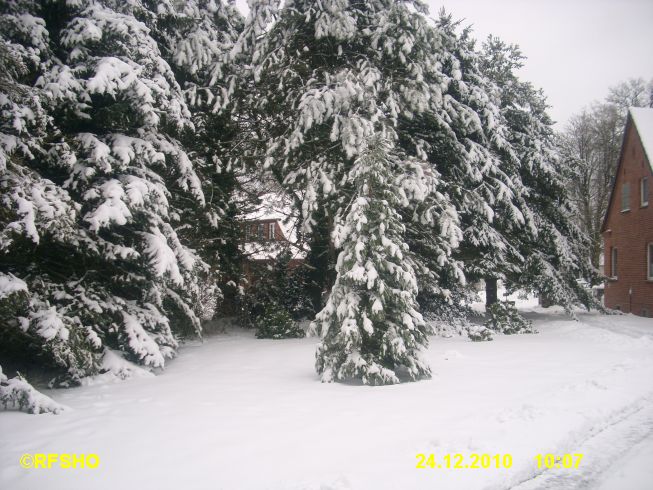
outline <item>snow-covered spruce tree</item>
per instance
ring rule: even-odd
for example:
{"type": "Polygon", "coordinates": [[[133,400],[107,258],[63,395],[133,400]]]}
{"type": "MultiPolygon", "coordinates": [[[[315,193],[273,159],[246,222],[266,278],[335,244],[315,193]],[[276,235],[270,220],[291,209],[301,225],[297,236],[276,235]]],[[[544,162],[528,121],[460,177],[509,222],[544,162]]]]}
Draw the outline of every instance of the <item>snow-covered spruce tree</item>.
{"type": "Polygon", "coordinates": [[[192,294],[205,297],[198,306],[210,300],[213,312],[232,313],[236,302],[242,267],[238,245],[241,239],[241,225],[236,218],[242,210],[236,197],[239,186],[237,170],[232,164],[234,150],[239,152],[239,120],[234,110],[238,105],[239,94],[233,94],[239,74],[239,66],[228,62],[227,55],[242,28],[243,18],[232,4],[218,0],[193,0],[183,2],[163,1],[151,2],[151,33],[158,43],[163,58],[170,64],[181,87],[190,111],[193,125],[182,132],[179,138],[184,147],[193,158],[195,171],[200,179],[206,200],[205,207],[185,206],[186,201],[184,194],[173,194],[171,201],[176,207],[185,208],[183,225],[176,228],[180,237],[201,255],[202,259],[211,266],[203,276],[204,287],[192,294]],[[207,295],[208,288],[214,291],[207,295]]]}
{"type": "Polygon", "coordinates": [[[70,328],[73,318],[67,326],[47,300],[52,282],[35,267],[35,256],[40,255],[38,261],[50,268],[59,281],[67,277],[66,271],[59,270],[58,244],[84,243],[87,247],[93,242],[74,225],[79,210],[66,191],[41,172],[38,164],[47,157],[46,137],[56,132],[44,103],[45,96],[40,88],[33,86],[43,66],[52,56],[49,46],[50,41],[44,20],[38,16],[35,4],[30,1],[4,2],[0,7],[0,52],[3,68],[0,72],[0,182],[2,206],[0,213],[0,282],[3,286],[0,292],[0,354],[6,373],[25,367],[26,361],[58,366],[77,375],[92,370],[98,364],[93,352],[98,347],[94,333],[82,327],[70,328]]]}
{"type": "Polygon", "coordinates": [[[336,268],[338,274],[325,308],[318,314],[315,321],[322,337],[316,353],[316,368],[324,381],[359,379],[366,384],[379,385],[399,382],[402,376],[414,380],[430,375],[430,369],[419,357],[421,348],[427,344],[427,331],[421,315],[416,308],[417,283],[408,248],[403,239],[405,228],[397,211],[402,199],[399,194],[395,175],[402,162],[396,160],[396,151],[383,135],[371,137],[367,146],[353,164],[348,179],[354,186],[351,202],[338,212],[334,237],[337,247],[341,247],[336,268]]]}
{"type": "Polygon", "coordinates": [[[412,87],[401,87],[402,92],[413,95],[405,109],[398,112],[396,128],[403,149],[429,162],[431,173],[437,177],[435,192],[429,192],[417,206],[402,210],[407,227],[406,240],[414,254],[420,294],[418,298],[422,311],[438,330],[446,324],[454,323],[465,329],[470,310],[463,306],[471,298],[468,284],[497,272],[504,264],[513,264],[518,253],[498,224],[500,220],[516,228],[525,222],[522,213],[521,184],[515,170],[515,156],[507,138],[506,126],[501,118],[498,102],[498,89],[481,71],[479,56],[468,28],[458,33],[458,24],[442,11],[433,28],[426,29],[423,36],[413,36],[410,54],[411,72],[419,72],[412,87]],[[503,155],[512,160],[510,167],[505,166],[503,155]]]}
{"type": "MultiPolygon", "coordinates": [[[[521,228],[525,222],[523,187],[518,174],[516,155],[508,139],[507,127],[501,116],[498,100],[499,88],[481,71],[481,57],[476,50],[469,28],[457,33],[459,24],[442,11],[435,24],[441,34],[442,51],[443,107],[439,119],[420,121],[425,142],[424,147],[446,186],[446,190],[456,210],[462,232],[459,245],[454,255],[461,265],[462,277],[470,283],[489,278],[501,278],[521,260],[518,250],[511,242],[507,232],[521,228]]],[[[445,278],[444,284],[450,284],[450,294],[457,298],[465,295],[464,282],[445,278]]],[[[435,265],[430,265],[429,269],[437,269],[435,265]]]]}
{"type": "MultiPolygon", "coordinates": [[[[404,218],[413,222],[406,233],[419,256],[433,258],[418,267],[418,275],[429,278],[429,285],[444,297],[448,292],[440,289],[445,274],[455,282],[464,281],[460,264],[451,259],[451,253],[462,237],[457,212],[438,173],[440,169],[435,163],[441,155],[425,151],[427,139],[456,140],[458,136],[449,124],[462,103],[450,104],[443,90],[453,78],[442,73],[444,53],[441,32],[431,26],[425,15],[426,7],[419,1],[402,2],[384,1],[352,2],[345,0],[314,2],[297,0],[285,3],[278,11],[274,2],[256,2],[236,49],[251,66],[254,89],[247,105],[258,118],[251,140],[259,140],[258,162],[301,199],[305,232],[312,247],[309,257],[320,258],[312,264],[323,268],[318,275],[329,278],[330,257],[337,257],[332,242],[324,243],[334,228],[334,215],[351,193],[348,171],[366,139],[376,132],[375,123],[380,120],[398,133],[397,145],[406,154],[425,163],[397,170],[406,178],[400,181],[400,188],[405,195],[404,218]],[[433,158],[432,166],[423,162],[433,158]],[[435,120],[442,128],[434,127],[435,120]]],[[[474,107],[465,105],[456,118],[466,121],[479,119],[474,107]]],[[[469,153],[462,143],[451,143],[451,147],[469,153]]]]}
{"type": "Polygon", "coordinates": [[[196,270],[206,267],[196,254],[182,243],[176,229],[187,210],[206,203],[192,159],[177,138],[193,124],[179,85],[143,20],[151,13],[142,2],[79,1],[75,2],[6,2],[2,4],[2,54],[9,52],[16,68],[2,83],[13,88],[2,99],[2,224],[0,248],[2,272],[24,281],[26,299],[14,316],[0,319],[2,358],[18,370],[25,363],[49,368],[63,385],[100,370],[106,348],[122,350],[127,358],[152,368],[162,367],[178,346],[173,329],[199,332],[199,321],[191,307],[189,293],[193,288],[196,270]],[[183,194],[186,204],[184,209],[175,205],[183,194]]]}
{"type": "Polygon", "coordinates": [[[569,312],[574,305],[597,306],[588,289],[578,282],[580,278],[590,285],[598,277],[587,258],[588,241],[575,224],[571,205],[564,183],[562,165],[547,108],[546,97],[529,83],[519,80],[515,72],[522,65],[524,58],[517,46],[507,44],[495,37],[489,37],[483,47],[483,72],[501,88],[501,114],[507,125],[509,141],[516,154],[518,165],[516,169],[522,187],[522,207],[526,218],[524,226],[516,228],[505,227],[504,231],[510,242],[519,252],[511,257],[519,259],[511,267],[503,268],[502,273],[509,286],[544,296],[553,303],[561,305],[569,312]]]}
{"type": "Polygon", "coordinates": [[[301,197],[305,233],[311,238],[311,257],[321,257],[321,277],[329,277],[329,256],[337,256],[334,241],[325,243],[335,226],[335,216],[351,198],[354,186],[349,171],[367,139],[379,131],[379,126],[393,130],[393,147],[407,157],[395,171],[397,190],[402,196],[400,210],[407,225],[406,240],[415,247],[415,263],[421,282],[429,287],[435,302],[451,304],[455,299],[450,288],[465,283],[462,265],[450,256],[462,239],[459,216],[451,194],[469,207],[481,207],[480,199],[466,199],[466,190],[475,188],[456,185],[461,176],[499,173],[487,162],[485,144],[492,137],[483,135],[479,119],[492,121],[492,111],[484,111],[488,96],[476,88],[467,89],[467,98],[457,97],[460,71],[454,64],[446,74],[442,67],[452,58],[443,37],[452,37],[433,26],[425,16],[426,8],[421,2],[353,2],[339,0],[322,2],[292,1],[277,10],[273,2],[257,2],[235,49],[250,64],[254,89],[247,105],[257,117],[250,140],[258,142],[258,165],[272,174],[289,190],[301,197]],[[440,170],[449,170],[451,185],[441,178],[440,170]],[[457,153],[465,156],[450,163],[446,158],[457,153]]]}

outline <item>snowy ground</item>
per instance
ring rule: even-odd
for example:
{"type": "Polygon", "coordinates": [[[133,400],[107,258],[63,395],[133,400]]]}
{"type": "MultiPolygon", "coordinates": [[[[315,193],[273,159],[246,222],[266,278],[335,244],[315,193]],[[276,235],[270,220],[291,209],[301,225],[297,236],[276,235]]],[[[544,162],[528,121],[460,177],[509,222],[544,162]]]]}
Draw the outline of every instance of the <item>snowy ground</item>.
{"type": "Polygon", "coordinates": [[[580,322],[572,321],[556,310],[546,311],[522,301],[541,334],[497,337],[493,342],[473,343],[463,338],[433,338],[427,354],[435,376],[429,381],[377,388],[320,383],[312,368],[316,339],[276,341],[255,340],[249,332],[235,331],[184,347],[162,375],[46,393],[73,409],[61,415],[32,416],[14,412],[0,413],[0,488],[23,489],[302,489],[513,489],[518,490],[588,488],[604,490],[653,489],[653,320],[629,316],[580,315],[580,322]],[[514,457],[512,469],[416,469],[417,453],[434,453],[437,458],[450,453],[509,453],[514,457]],[[101,461],[99,469],[22,469],[18,460],[23,453],[97,453],[101,461]],[[584,453],[579,469],[537,470],[534,456],[545,453],[584,453]]]}

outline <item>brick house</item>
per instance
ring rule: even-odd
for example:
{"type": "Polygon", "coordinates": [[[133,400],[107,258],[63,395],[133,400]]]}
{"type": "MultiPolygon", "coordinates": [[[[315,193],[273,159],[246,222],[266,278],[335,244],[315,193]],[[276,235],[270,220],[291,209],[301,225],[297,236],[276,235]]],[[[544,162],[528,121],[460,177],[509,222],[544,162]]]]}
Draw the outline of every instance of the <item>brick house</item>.
{"type": "Polygon", "coordinates": [[[653,183],[653,108],[630,108],[628,116],[617,171],[602,229],[605,256],[604,263],[604,270],[607,280],[605,287],[605,306],[625,312],[648,317],[653,314],[653,197],[651,190],[653,183]]]}
{"type": "Polygon", "coordinates": [[[293,269],[304,262],[305,252],[297,242],[296,231],[297,219],[293,214],[291,208],[281,195],[272,193],[260,195],[261,204],[255,210],[242,217],[242,241],[240,247],[244,257],[243,271],[246,282],[242,287],[247,288],[255,285],[258,278],[265,274],[268,268],[280,254],[286,252],[290,254],[291,258],[288,266],[293,269]]]}

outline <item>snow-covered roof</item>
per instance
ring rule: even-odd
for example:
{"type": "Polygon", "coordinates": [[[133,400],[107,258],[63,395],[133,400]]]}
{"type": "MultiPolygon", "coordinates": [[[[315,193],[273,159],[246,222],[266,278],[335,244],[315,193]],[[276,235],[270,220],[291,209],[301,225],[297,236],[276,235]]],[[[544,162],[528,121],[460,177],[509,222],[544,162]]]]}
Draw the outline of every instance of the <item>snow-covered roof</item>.
{"type": "Polygon", "coordinates": [[[289,196],[281,192],[266,192],[258,195],[259,204],[247,212],[239,216],[241,220],[247,222],[266,221],[273,220],[277,221],[286,239],[293,244],[297,244],[298,240],[297,231],[300,224],[300,220],[299,213],[289,196]]]}
{"type": "Polygon", "coordinates": [[[295,225],[298,217],[298,214],[294,207],[292,202],[289,197],[281,193],[269,192],[258,196],[260,204],[247,213],[244,213],[241,218],[244,221],[257,221],[276,220],[282,225],[282,229],[287,239],[291,240],[292,229],[295,225]]]}
{"type": "Polygon", "coordinates": [[[653,167],[653,108],[629,108],[630,114],[638,133],[648,159],[650,165],[653,167]]]}
{"type": "Polygon", "coordinates": [[[253,241],[242,244],[241,248],[244,254],[253,260],[267,260],[276,258],[283,250],[290,250],[293,259],[305,259],[306,253],[298,239],[299,214],[290,197],[280,191],[272,191],[257,195],[259,203],[254,209],[242,214],[239,218],[245,222],[276,221],[287,241],[283,242],[266,240],[262,241],[253,241]]]}

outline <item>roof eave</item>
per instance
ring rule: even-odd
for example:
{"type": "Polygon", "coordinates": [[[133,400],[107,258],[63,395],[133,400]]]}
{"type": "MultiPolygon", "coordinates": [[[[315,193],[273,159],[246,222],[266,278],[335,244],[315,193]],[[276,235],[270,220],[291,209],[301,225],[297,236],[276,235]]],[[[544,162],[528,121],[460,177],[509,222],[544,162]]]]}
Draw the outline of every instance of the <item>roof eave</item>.
{"type": "Polygon", "coordinates": [[[628,113],[625,128],[622,138],[622,142],[617,167],[613,181],[607,208],[603,220],[600,231],[602,235],[606,231],[608,218],[611,210],[617,181],[623,162],[626,143],[626,139],[633,124],[632,117],[629,111],[628,113]]]}

